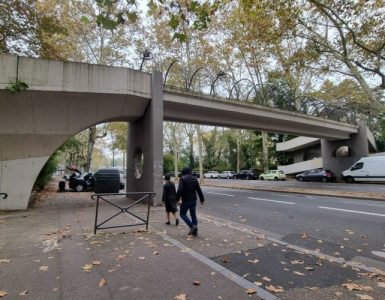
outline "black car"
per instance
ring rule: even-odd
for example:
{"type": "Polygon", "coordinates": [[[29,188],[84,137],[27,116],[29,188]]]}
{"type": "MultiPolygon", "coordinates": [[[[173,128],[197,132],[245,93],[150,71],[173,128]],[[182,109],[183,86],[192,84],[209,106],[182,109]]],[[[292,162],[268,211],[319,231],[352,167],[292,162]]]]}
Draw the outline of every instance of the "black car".
{"type": "Polygon", "coordinates": [[[332,182],[336,181],[336,175],[329,170],[325,170],[321,168],[316,168],[318,169],[313,169],[302,173],[295,176],[298,181],[317,181],[328,182],[332,182]]]}
{"type": "MultiPolygon", "coordinates": [[[[70,168],[66,168],[74,172],[69,176],[71,177],[64,176],[63,178],[67,180],[68,182],[69,188],[77,192],[80,192],[90,190],[94,190],[95,188],[95,178],[93,173],[89,172],[85,173],[81,173],[78,169],[71,167],[70,168]]],[[[125,185],[123,182],[120,182],[119,187],[120,190],[124,189],[125,185]]]]}
{"type": "Polygon", "coordinates": [[[258,177],[253,171],[247,170],[241,170],[240,172],[235,174],[234,177],[234,179],[247,179],[245,180],[256,179],[258,177]]]}

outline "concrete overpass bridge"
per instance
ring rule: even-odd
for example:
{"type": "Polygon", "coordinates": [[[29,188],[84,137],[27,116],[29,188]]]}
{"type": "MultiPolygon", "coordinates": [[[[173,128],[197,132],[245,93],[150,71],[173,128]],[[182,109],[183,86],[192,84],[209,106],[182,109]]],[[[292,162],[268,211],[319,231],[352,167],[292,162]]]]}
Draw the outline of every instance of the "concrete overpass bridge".
{"type": "Polygon", "coordinates": [[[8,199],[0,199],[0,209],[25,209],[28,204],[31,190],[38,174],[52,153],[68,139],[77,133],[91,126],[105,122],[118,121],[129,122],[127,161],[127,189],[131,191],[155,191],[159,196],[162,190],[163,156],[163,120],[184,122],[277,132],[305,136],[318,137],[330,142],[349,141],[356,150],[357,156],[365,156],[368,152],[366,132],[361,125],[357,126],[272,108],[212,97],[205,95],[168,88],[163,88],[162,74],[156,71],[150,74],[126,68],[114,67],[19,57],[10,55],[0,55],[0,191],[9,194],[8,199]],[[18,94],[12,94],[6,89],[9,84],[18,80],[28,83],[29,89],[18,94]],[[139,169],[143,162],[143,170],[139,169]]]}

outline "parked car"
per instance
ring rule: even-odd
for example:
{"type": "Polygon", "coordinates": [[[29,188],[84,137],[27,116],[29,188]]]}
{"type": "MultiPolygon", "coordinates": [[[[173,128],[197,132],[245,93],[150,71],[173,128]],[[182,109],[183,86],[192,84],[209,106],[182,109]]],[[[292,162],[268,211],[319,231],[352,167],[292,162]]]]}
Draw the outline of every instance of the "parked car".
{"type": "MultiPolygon", "coordinates": [[[[166,174],[168,176],[176,178],[175,177],[175,172],[170,172],[166,174]]],[[[181,177],[181,173],[179,171],[178,173],[178,177],[181,177]]]]}
{"type": "MultiPolygon", "coordinates": [[[[72,167],[68,167],[67,169],[72,171],[73,173],[68,177],[69,176],[64,176],[63,178],[68,181],[69,188],[77,192],[80,192],[90,190],[94,190],[95,186],[95,179],[94,174],[90,172],[82,173],[77,169],[72,167]]],[[[125,184],[124,183],[120,181],[119,189],[121,190],[125,188],[125,184]]]]}
{"type": "Polygon", "coordinates": [[[219,176],[219,172],[217,171],[208,171],[208,172],[203,174],[203,177],[206,178],[218,178],[219,176]]]}
{"type": "Polygon", "coordinates": [[[368,181],[385,182],[385,156],[372,156],[370,157],[364,157],[359,160],[349,169],[342,172],[342,179],[349,183],[357,182],[362,181],[368,181]]]}
{"type": "Polygon", "coordinates": [[[219,174],[219,178],[224,179],[233,179],[235,174],[235,172],[233,171],[223,171],[223,172],[219,174]]]}
{"type": "Polygon", "coordinates": [[[248,180],[255,179],[258,177],[253,171],[249,170],[241,170],[240,172],[235,174],[234,177],[236,179],[244,179],[248,180]]]}
{"type": "Polygon", "coordinates": [[[325,170],[322,168],[319,168],[310,170],[306,171],[295,176],[298,181],[317,181],[328,182],[332,182],[336,181],[336,175],[329,170],[325,170]]]}
{"type": "Polygon", "coordinates": [[[275,181],[282,180],[286,180],[286,176],[283,171],[279,170],[270,170],[260,175],[259,178],[261,180],[277,180],[275,181]]]}

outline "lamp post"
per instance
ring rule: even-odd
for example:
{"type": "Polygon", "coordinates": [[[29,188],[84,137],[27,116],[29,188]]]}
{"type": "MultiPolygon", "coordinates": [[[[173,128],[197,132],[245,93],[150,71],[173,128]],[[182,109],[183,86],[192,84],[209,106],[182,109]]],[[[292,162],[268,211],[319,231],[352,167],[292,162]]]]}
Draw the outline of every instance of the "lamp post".
{"type": "Polygon", "coordinates": [[[151,58],[151,53],[150,51],[146,49],[143,53],[141,64],[140,69],[141,72],[142,70],[142,68],[144,64],[144,61],[152,59],[151,58]]]}
{"type": "Polygon", "coordinates": [[[216,77],[213,81],[211,85],[210,94],[211,96],[212,92],[215,97],[215,83],[218,79],[226,77],[228,75],[225,72],[221,71],[219,71],[216,76],[216,77]]]}
{"type": "Polygon", "coordinates": [[[191,77],[188,85],[187,88],[188,92],[190,90],[193,80],[195,76],[199,71],[204,69],[205,70],[209,73],[210,73],[208,69],[205,67],[198,67],[200,68],[196,69],[191,77]]]}
{"type": "Polygon", "coordinates": [[[180,60],[176,59],[172,61],[167,70],[165,76],[163,86],[167,85],[166,84],[167,78],[170,70],[173,65],[177,62],[180,62],[178,61],[180,60]]]}

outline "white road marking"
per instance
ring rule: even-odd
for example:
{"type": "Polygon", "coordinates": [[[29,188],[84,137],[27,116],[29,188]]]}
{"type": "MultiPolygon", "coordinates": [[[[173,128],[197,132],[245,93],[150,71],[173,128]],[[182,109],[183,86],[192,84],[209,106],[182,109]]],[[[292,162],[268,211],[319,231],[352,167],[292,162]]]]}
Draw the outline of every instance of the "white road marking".
{"type": "Polygon", "coordinates": [[[248,197],[249,199],[263,201],[269,202],[280,203],[284,204],[288,204],[292,205],[297,203],[292,202],[280,201],[268,199],[261,198],[249,197],[248,197]]]}
{"type": "Polygon", "coordinates": [[[205,192],[206,194],[210,194],[217,195],[226,196],[233,197],[234,195],[219,193],[209,192],[205,192]]]}
{"type": "Polygon", "coordinates": [[[315,197],[309,196],[305,196],[306,198],[313,199],[318,199],[315,197]]]}
{"type": "Polygon", "coordinates": [[[272,193],[272,195],[282,196],[286,197],[297,198],[297,196],[296,196],[285,194],[272,193]]]}
{"type": "Polygon", "coordinates": [[[385,217],[385,214],[380,214],[368,212],[356,211],[354,210],[342,209],[330,207],[318,206],[318,208],[332,210],[342,211],[347,212],[356,213],[360,214],[371,215],[385,217]]]}
{"type": "Polygon", "coordinates": [[[385,207],[385,205],[373,204],[366,203],[362,203],[351,201],[342,201],[340,202],[353,204],[360,205],[374,206],[379,207],[385,207]]]}

